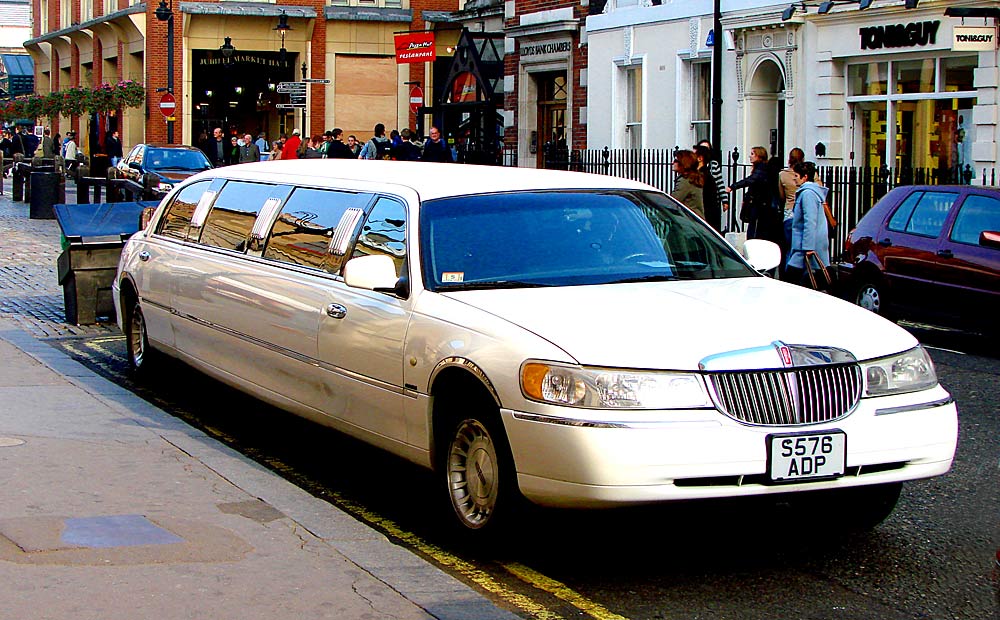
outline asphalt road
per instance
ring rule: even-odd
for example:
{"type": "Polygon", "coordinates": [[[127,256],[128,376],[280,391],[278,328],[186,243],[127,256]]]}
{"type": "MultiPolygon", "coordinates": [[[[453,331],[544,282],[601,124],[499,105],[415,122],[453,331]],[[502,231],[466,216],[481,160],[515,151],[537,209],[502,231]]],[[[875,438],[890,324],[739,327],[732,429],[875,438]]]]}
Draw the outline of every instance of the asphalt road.
{"type": "Polygon", "coordinates": [[[969,334],[917,329],[913,330],[930,348],[942,381],[959,403],[961,434],[954,469],[945,477],[907,484],[895,513],[874,531],[862,534],[838,533],[825,518],[838,507],[820,502],[716,501],[651,508],[594,512],[530,510],[515,538],[488,548],[468,546],[444,527],[443,501],[432,475],[408,463],[250,399],[179,364],[170,364],[161,379],[147,385],[134,385],[125,370],[124,342],[117,336],[48,339],[99,372],[223,440],[320,497],[328,499],[477,587],[526,618],[656,619],[987,619],[1000,617],[1000,602],[994,558],[1000,539],[1000,473],[998,465],[1000,359],[995,343],[969,334]]]}

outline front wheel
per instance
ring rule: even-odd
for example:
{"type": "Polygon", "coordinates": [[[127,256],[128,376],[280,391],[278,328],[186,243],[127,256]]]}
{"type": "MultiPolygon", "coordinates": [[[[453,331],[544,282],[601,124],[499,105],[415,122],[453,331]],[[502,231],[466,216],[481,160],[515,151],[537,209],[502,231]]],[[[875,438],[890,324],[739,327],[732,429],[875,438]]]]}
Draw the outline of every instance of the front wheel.
{"type": "Polygon", "coordinates": [[[884,287],[880,284],[872,280],[866,280],[856,288],[854,302],[859,306],[880,315],[884,316],[886,311],[884,287]]]}
{"type": "Polygon", "coordinates": [[[449,443],[445,464],[445,471],[448,493],[452,507],[460,523],[467,531],[498,530],[498,509],[501,516],[508,510],[512,509],[513,499],[516,494],[512,463],[502,434],[492,431],[490,424],[473,417],[462,419],[454,426],[449,443]]]}

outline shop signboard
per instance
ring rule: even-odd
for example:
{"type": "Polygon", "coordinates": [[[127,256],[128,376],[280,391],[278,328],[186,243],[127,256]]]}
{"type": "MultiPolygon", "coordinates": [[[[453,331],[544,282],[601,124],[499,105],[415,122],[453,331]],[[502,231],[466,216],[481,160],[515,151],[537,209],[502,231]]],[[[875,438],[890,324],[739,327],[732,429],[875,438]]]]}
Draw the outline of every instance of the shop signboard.
{"type": "Polygon", "coordinates": [[[420,31],[418,32],[408,32],[396,34],[394,39],[395,43],[396,59],[397,64],[405,64],[425,62],[433,62],[436,58],[436,53],[434,31],[420,31]]]}
{"type": "Polygon", "coordinates": [[[952,49],[955,51],[992,51],[997,49],[997,32],[996,27],[961,26],[957,25],[953,27],[953,40],[952,49]]]}

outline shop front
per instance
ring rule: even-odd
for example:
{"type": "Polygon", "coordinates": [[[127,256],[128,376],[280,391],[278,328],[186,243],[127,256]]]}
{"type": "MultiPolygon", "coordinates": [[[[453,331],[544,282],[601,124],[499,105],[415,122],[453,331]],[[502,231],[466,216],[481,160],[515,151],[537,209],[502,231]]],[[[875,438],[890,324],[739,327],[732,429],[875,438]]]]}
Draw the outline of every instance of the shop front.
{"type": "MultiPolygon", "coordinates": [[[[983,169],[996,167],[997,115],[997,53],[995,38],[978,48],[965,45],[966,25],[959,19],[945,16],[939,8],[932,10],[898,10],[875,13],[855,11],[846,18],[816,19],[816,53],[823,59],[818,64],[819,80],[814,83],[811,99],[817,112],[816,142],[823,145],[824,163],[894,170],[903,175],[949,182],[973,182],[982,175],[983,169]]],[[[994,24],[986,29],[995,32],[994,24]]]]}

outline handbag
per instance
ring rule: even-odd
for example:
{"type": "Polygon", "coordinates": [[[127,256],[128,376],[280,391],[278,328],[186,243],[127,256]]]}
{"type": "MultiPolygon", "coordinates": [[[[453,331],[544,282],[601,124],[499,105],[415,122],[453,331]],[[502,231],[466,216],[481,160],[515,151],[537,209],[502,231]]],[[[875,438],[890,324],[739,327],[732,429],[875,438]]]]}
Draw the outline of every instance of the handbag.
{"type": "Polygon", "coordinates": [[[757,210],[753,193],[751,191],[747,191],[744,196],[739,215],[739,218],[742,223],[750,223],[754,218],[757,210]]]}
{"type": "Polygon", "coordinates": [[[805,271],[811,286],[815,290],[829,290],[832,285],[832,279],[830,274],[826,267],[819,258],[815,251],[810,250],[805,252],[804,261],[805,271]],[[816,262],[819,266],[818,270],[822,276],[824,284],[821,289],[815,274],[812,262],[812,258],[816,258],[816,262]]]}
{"type": "Polygon", "coordinates": [[[828,202],[823,202],[823,206],[824,212],[828,226],[828,236],[832,238],[835,236],[836,230],[838,223],[831,210],[829,206],[828,202]]]}

